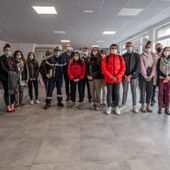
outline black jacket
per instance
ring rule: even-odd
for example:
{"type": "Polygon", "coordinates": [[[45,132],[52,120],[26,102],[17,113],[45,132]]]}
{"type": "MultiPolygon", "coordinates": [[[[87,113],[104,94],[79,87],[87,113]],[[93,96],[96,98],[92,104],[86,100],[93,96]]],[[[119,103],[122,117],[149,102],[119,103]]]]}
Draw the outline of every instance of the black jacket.
{"type": "Polygon", "coordinates": [[[29,63],[28,64],[29,78],[33,78],[37,79],[39,75],[39,65],[37,61],[34,63],[31,62],[29,63]]]}
{"type": "Polygon", "coordinates": [[[0,57],[0,78],[2,82],[4,81],[8,81],[8,75],[9,71],[12,71],[17,72],[17,67],[15,62],[14,61],[13,57],[8,58],[4,55],[0,57]]]}
{"type": "Polygon", "coordinates": [[[57,58],[54,56],[53,56],[49,58],[46,62],[47,73],[49,73],[49,70],[52,70],[52,77],[61,77],[63,74],[63,67],[66,66],[66,63],[63,57],[61,56],[58,58],[57,58]]]}
{"type": "Polygon", "coordinates": [[[41,63],[39,70],[41,74],[42,78],[46,78],[47,70],[47,66],[46,61],[48,60],[44,59],[41,63]]]}
{"type": "Polygon", "coordinates": [[[86,73],[86,74],[93,77],[93,79],[103,79],[102,73],[101,70],[101,61],[96,61],[98,60],[94,57],[93,56],[87,64],[86,73]]]}
{"type": "Polygon", "coordinates": [[[125,62],[126,66],[126,70],[125,74],[126,76],[131,75],[132,75],[132,79],[136,79],[138,77],[140,69],[140,55],[136,53],[132,52],[134,53],[126,53],[123,55],[125,62]]]}
{"type": "Polygon", "coordinates": [[[64,52],[61,57],[62,57],[64,61],[66,64],[63,68],[64,73],[67,74],[68,64],[71,58],[72,59],[74,56],[74,52],[71,53],[71,55],[68,55],[67,52],[64,52]]]}

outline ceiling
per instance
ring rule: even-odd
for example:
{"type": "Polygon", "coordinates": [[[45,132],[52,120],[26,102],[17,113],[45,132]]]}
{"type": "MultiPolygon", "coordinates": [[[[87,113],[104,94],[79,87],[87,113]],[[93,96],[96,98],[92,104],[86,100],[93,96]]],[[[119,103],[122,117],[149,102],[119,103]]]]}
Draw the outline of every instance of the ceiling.
{"type": "Polygon", "coordinates": [[[69,39],[73,44],[73,46],[77,48],[86,46],[90,47],[95,44],[97,44],[101,47],[108,47],[110,43],[115,42],[119,42],[124,39],[148,27],[169,17],[170,17],[170,0],[1,0],[0,3],[0,39],[5,41],[21,43],[51,44],[59,44],[61,39],[69,39]],[[55,7],[59,15],[38,15],[31,6],[55,6],[55,7]],[[119,16],[118,14],[122,8],[143,8],[142,12],[136,16],[119,16]],[[103,31],[114,31],[118,32],[114,35],[109,36],[107,35],[102,35],[103,31]],[[53,30],[60,31],[66,31],[66,34],[58,35],[59,34],[54,34],[53,30]],[[95,12],[90,14],[82,12],[85,10],[92,10],[95,12]]]}

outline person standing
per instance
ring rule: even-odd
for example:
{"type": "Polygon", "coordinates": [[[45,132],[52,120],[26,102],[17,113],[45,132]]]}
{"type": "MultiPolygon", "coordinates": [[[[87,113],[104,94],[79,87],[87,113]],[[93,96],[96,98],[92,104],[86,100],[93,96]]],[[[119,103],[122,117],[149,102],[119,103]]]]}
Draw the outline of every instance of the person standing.
{"type": "Polygon", "coordinates": [[[47,67],[47,72],[46,77],[48,78],[47,85],[46,100],[46,104],[44,108],[46,110],[50,108],[51,106],[52,97],[55,86],[57,90],[57,98],[58,104],[56,104],[60,107],[64,107],[64,104],[62,103],[63,99],[62,93],[63,75],[63,66],[66,65],[65,61],[62,57],[62,48],[59,46],[57,46],[54,50],[54,55],[49,58],[46,63],[47,67]]]}
{"type": "Polygon", "coordinates": [[[30,104],[32,105],[34,104],[33,95],[33,88],[34,86],[35,96],[35,103],[39,104],[40,103],[38,97],[38,91],[39,93],[38,84],[39,68],[39,66],[38,61],[37,61],[33,52],[30,52],[28,55],[27,59],[28,69],[28,87],[30,99],[30,104]]]}
{"type": "Polygon", "coordinates": [[[126,67],[126,71],[123,77],[123,83],[122,81],[123,89],[123,94],[122,105],[122,109],[126,109],[126,104],[128,92],[129,85],[130,83],[132,96],[133,106],[133,110],[136,114],[138,112],[137,101],[137,91],[136,93],[137,88],[137,84],[139,72],[140,64],[140,58],[139,54],[135,53],[134,51],[134,47],[132,42],[127,42],[126,44],[127,54],[126,52],[123,56],[125,61],[126,67]]]}
{"type": "Polygon", "coordinates": [[[15,62],[17,66],[17,72],[19,80],[19,84],[17,90],[16,88],[15,99],[15,106],[18,107],[22,107],[24,104],[23,103],[24,89],[26,85],[27,81],[27,66],[26,61],[24,57],[22,52],[18,50],[16,52],[15,50],[13,57],[15,62]]]}
{"type": "MultiPolygon", "coordinates": [[[[83,98],[85,97],[85,93],[86,89],[85,91],[86,87],[87,87],[88,100],[90,104],[91,102],[91,98],[90,87],[89,82],[87,78],[87,75],[86,75],[83,81],[83,98]]],[[[86,66],[86,68],[89,61],[90,57],[89,54],[89,50],[86,46],[84,49],[83,47],[83,54],[82,59],[83,59],[86,66]]]]}
{"type": "Polygon", "coordinates": [[[112,44],[110,47],[110,54],[103,59],[102,62],[102,72],[104,76],[105,81],[107,86],[107,103],[106,114],[111,114],[112,108],[111,106],[112,102],[112,92],[114,91],[115,108],[115,112],[118,116],[120,114],[120,110],[119,106],[120,100],[120,86],[121,82],[126,70],[126,67],[125,62],[123,57],[119,55],[118,46],[117,44],[112,44]]]}
{"type": "Polygon", "coordinates": [[[156,75],[156,68],[158,56],[154,53],[152,51],[152,45],[151,41],[148,41],[145,46],[144,52],[142,53],[140,59],[141,57],[141,64],[140,69],[142,77],[141,78],[141,87],[140,91],[141,95],[141,106],[140,111],[143,112],[152,112],[152,108],[150,107],[151,97],[152,97],[153,83],[154,76],[156,75]],[[145,104],[146,102],[147,106],[145,108],[145,104]]]}
{"type": "Polygon", "coordinates": [[[71,43],[67,43],[65,46],[66,52],[65,51],[62,55],[62,59],[63,58],[66,64],[63,68],[64,76],[65,83],[66,97],[66,101],[69,101],[70,99],[70,82],[67,71],[68,70],[68,66],[69,60],[73,58],[74,54],[74,51],[71,43]]]}
{"type": "Polygon", "coordinates": [[[159,88],[158,95],[158,101],[159,109],[158,113],[161,114],[162,112],[163,103],[164,93],[165,95],[165,113],[168,115],[170,115],[169,104],[170,106],[170,47],[165,47],[163,50],[161,58],[158,61],[157,65],[158,79],[158,90],[159,88]]]}
{"type": "MultiPolygon", "coordinates": [[[[153,88],[151,100],[151,106],[154,106],[156,102],[155,98],[156,88],[158,86],[158,82],[157,73],[154,77],[153,86],[153,88]]],[[[155,46],[156,53],[159,59],[161,57],[163,49],[163,45],[161,43],[157,43],[155,46]]]]}
{"type": "Polygon", "coordinates": [[[83,60],[83,59],[80,58],[80,54],[77,52],[75,52],[73,59],[72,58],[69,62],[68,69],[68,75],[70,80],[71,86],[71,93],[72,107],[76,106],[75,105],[76,99],[76,88],[78,85],[79,99],[79,108],[83,107],[82,106],[82,103],[84,99],[83,92],[83,82],[85,75],[86,70],[86,66],[83,60]]]}
{"type": "Polygon", "coordinates": [[[102,85],[102,79],[101,66],[102,58],[100,54],[99,48],[95,47],[93,49],[92,47],[91,56],[89,62],[88,61],[86,72],[87,70],[87,78],[89,82],[90,87],[90,91],[92,99],[92,102],[91,109],[99,110],[100,102],[100,97],[102,85]]]}
{"type": "Polygon", "coordinates": [[[41,63],[40,66],[39,70],[43,80],[45,86],[45,90],[47,91],[48,79],[46,76],[47,74],[47,67],[46,69],[47,65],[46,63],[49,57],[51,57],[52,53],[53,52],[49,49],[48,49],[45,54],[45,57],[41,63]]]}
{"type": "Polygon", "coordinates": [[[18,86],[18,82],[17,67],[14,60],[12,56],[11,47],[9,44],[6,44],[3,49],[4,53],[0,58],[1,77],[1,81],[4,89],[4,99],[6,106],[7,112],[15,112],[15,109],[14,105],[15,101],[15,92],[18,86]]]}

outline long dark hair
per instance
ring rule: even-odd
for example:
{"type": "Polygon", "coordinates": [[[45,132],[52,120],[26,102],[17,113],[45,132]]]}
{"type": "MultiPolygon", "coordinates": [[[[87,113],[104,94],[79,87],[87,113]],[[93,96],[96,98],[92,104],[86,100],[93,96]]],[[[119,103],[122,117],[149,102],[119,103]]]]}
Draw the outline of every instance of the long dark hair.
{"type": "Polygon", "coordinates": [[[35,65],[39,64],[38,63],[38,62],[35,57],[35,54],[33,52],[29,52],[27,56],[27,62],[28,64],[33,63],[35,65]],[[29,56],[31,56],[29,55],[33,54],[33,59],[31,60],[29,56]]]}
{"type": "MultiPolygon", "coordinates": [[[[162,52],[161,58],[162,58],[166,57],[164,56],[164,52],[168,49],[170,49],[170,47],[165,47],[162,52]]],[[[168,59],[170,59],[170,55],[169,54],[168,59]]]]}
{"type": "Polygon", "coordinates": [[[18,52],[19,53],[20,53],[22,57],[21,58],[24,64],[26,64],[26,61],[23,54],[20,50],[16,50],[13,55],[13,58],[16,63],[17,59],[16,60],[17,56],[16,58],[18,52]]]}
{"type": "Polygon", "coordinates": [[[93,47],[91,51],[90,63],[92,63],[93,65],[94,61],[97,61],[98,64],[100,64],[102,60],[102,55],[101,57],[100,51],[98,47],[93,47]],[[96,56],[93,55],[93,51],[96,49],[98,51],[96,56]]]}

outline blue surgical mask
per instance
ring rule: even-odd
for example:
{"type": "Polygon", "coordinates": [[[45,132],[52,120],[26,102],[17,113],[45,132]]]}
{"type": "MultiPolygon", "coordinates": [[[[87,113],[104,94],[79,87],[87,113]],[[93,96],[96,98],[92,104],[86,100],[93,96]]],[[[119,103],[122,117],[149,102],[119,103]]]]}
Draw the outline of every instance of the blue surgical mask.
{"type": "Polygon", "coordinates": [[[11,57],[12,56],[12,52],[10,51],[5,51],[4,53],[6,57],[11,57]]]}
{"type": "Polygon", "coordinates": [[[67,52],[71,53],[73,50],[73,48],[72,47],[68,47],[67,50],[67,52]]]}
{"type": "Polygon", "coordinates": [[[114,49],[112,51],[111,49],[111,54],[117,54],[118,52],[118,50],[114,49]]]}
{"type": "Polygon", "coordinates": [[[58,58],[60,57],[61,53],[62,52],[57,51],[59,52],[55,52],[55,57],[58,58]]]}
{"type": "Polygon", "coordinates": [[[131,47],[127,47],[127,51],[128,53],[132,53],[133,52],[133,48],[131,47]]]}

